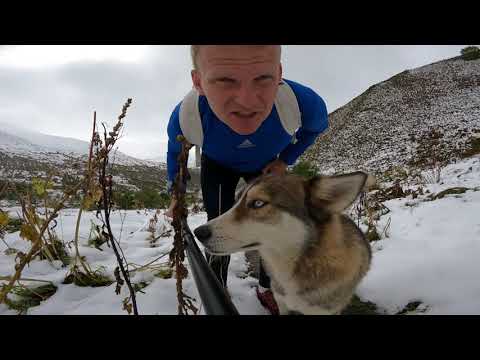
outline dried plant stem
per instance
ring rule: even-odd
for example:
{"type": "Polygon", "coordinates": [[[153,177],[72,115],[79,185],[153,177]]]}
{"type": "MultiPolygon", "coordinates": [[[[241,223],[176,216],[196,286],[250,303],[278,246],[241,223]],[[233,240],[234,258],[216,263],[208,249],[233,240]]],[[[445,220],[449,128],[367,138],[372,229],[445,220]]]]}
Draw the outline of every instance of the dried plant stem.
{"type": "MultiPolygon", "coordinates": [[[[129,289],[131,297],[133,308],[134,315],[138,315],[138,308],[137,310],[135,291],[132,286],[130,281],[128,272],[125,269],[123,265],[123,260],[118,251],[116,244],[110,224],[110,206],[109,202],[111,194],[111,187],[107,188],[106,181],[102,181],[103,199],[105,222],[106,228],[107,226],[108,235],[111,244],[124,279],[129,289]]],[[[102,170],[102,179],[105,180],[106,162],[105,160],[102,170]]]]}
{"type": "MultiPolygon", "coordinates": [[[[75,268],[78,261],[84,270],[87,275],[92,275],[90,270],[82,259],[80,255],[78,243],[79,243],[79,233],[80,223],[83,211],[83,206],[80,206],[78,214],[76,223],[74,240],[75,254],[73,268],[75,268]]],[[[87,164],[87,172],[85,178],[85,189],[84,193],[87,197],[90,187],[92,175],[92,167],[93,147],[95,134],[96,124],[96,111],[94,111],[93,126],[91,141],[90,140],[89,156],[87,164]]]]}
{"type": "Polygon", "coordinates": [[[4,237],[0,236],[0,240],[2,240],[2,242],[6,245],[7,249],[12,249],[8,244],[3,238],[4,237]]]}
{"type": "MultiPolygon", "coordinates": [[[[43,201],[44,203],[45,214],[43,215],[47,218],[49,216],[48,207],[48,197],[47,192],[45,192],[43,201]]],[[[47,255],[48,260],[51,262],[55,259],[54,258],[47,246],[44,249],[47,255]]],[[[59,259],[59,255],[54,244],[52,240],[52,250],[59,259]]],[[[53,237],[49,230],[48,226],[46,230],[49,239],[53,240],[53,237]]],[[[47,185],[50,182],[51,178],[51,176],[48,177],[46,181],[47,185]]]]}
{"type": "Polygon", "coordinates": [[[169,254],[167,253],[165,253],[163,254],[157,258],[148,263],[144,265],[138,265],[133,263],[129,263],[128,265],[137,266],[133,271],[139,271],[143,269],[148,267],[150,265],[162,258],[169,254]]]}
{"type": "Polygon", "coordinates": [[[79,235],[80,222],[83,210],[80,206],[79,212],[77,216],[77,220],[75,230],[74,244],[75,250],[75,254],[73,267],[76,267],[77,263],[78,261],[84,270],[86,274],[91,275],[92,275],[91,271],[82,259],[80,255],[78,243],[79,235]]]}
{"type": "Polygon", "coordinates": [[[10,185],[8,181],[2,186],[2,188],[0,190],[0,196],[3,195],[3,194],[7,189],[9,186],[10,185]]]}
{"type": "Polygon", "coordinates": [[[109,240],[116,257],[118,265],[129,290],[132,303],[133,311],[134,315],[138,315],[138,311],[136,301],[135,291],[131,283],[128,271],[128,263],[126,260],[122,250],[113,234],[110,223],[110,214],[112,206],[112,175],[107,176],[106,172],[109,160],[109,154],[113,147],[118,137],[118,133],[123,125],[121,120],[126,116],[126,112],[131,103],[131,99],[128,99],[122,109],[122,113],[118,118],[118,122],[114,127],[112,132],[109,133],[110,137],[107,137],[107,131],[104,125],[104,146],[100,151],[100,157],[99,180],[102,192],[102,196],[104,219],[104,224],[107,229],[107,239],[109,240]],[[124,262],[124,258],[127,265],[127,269],[125,269],[124,262]]]}
{"type": "Polygon", "coordinates": [[[198,311],[192,303],[190,297],[183,293],[182,280],[187,277],[188,273],[187,269],[183,263],[185,256],[182,225],[182,220],[187,218],[188,211],[185,205],[185,189],[186,183],[189,178],[187,166],[188,160],[188,153],[192,146],[183,136],[179,136],[176,140],[182,143],[182,149],[178,157],[179,169],[174,184],[174,196],[177,200],[173,209],[173,218],[172,225],[175,231],[173,248],[170,253],[170,263],[175,265],[176,275],[176,285],[178,304],[178,314],[183,315],[188,315],[188,310],[192,310],[195,315],[198,311]]]}
{"type": "Polygon", "coordinates": [[[9,283],[3,286],[0,292],[0,303],[4,302],[8,294],[20,277],[23,270],[27,263],[31,261],[33,257],[40,249],[42,244],[41,240],[45,231],[50,223],[57,215],[60,210],[64,207],[64,203],[74,194],[78,191],[82,183],[79,183],[65,195],[61,201],[59,202],[45,222],[43,224],[41,228],[38,236],[36,240],[33,244],[29,252],[25,256],[21,257],[20,263],[15,266],[16,273],[11,277],[9,283]]]}
{"type": "MultiPolygon", "coordinates": [[[[16,280],[19,281],[30,281],[41,282],[53,284],[53,282],[52,281],[44,280],[29,278],[20,278],[16,280]]],[[[9,276],[0,276],[0,280],[9,280],[13,277],[9,276]]]]}
{"type": "Polygon", "coordinates": [[[123,218],[121,212],[119,213],[121,222],[120,230],[119,235],[118,243],[120,244],[120,243],[122,236],[124,226],[124,222],[126,218],[127,214],[125,209],[125,214],[124,212],[123,218]]]}

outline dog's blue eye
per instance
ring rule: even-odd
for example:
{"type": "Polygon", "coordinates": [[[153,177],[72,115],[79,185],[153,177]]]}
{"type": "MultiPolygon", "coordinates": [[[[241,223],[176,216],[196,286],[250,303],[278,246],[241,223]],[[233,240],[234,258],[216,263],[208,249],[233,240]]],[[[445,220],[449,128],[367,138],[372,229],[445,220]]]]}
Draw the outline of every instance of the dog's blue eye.
{"type": "Polygon", "coordinates": [[[255,200],[251,202],[251,207],[255,209],[257,209],[262,207],[267,204],[266,203],[266,202],[259,200],[255,200]]]}

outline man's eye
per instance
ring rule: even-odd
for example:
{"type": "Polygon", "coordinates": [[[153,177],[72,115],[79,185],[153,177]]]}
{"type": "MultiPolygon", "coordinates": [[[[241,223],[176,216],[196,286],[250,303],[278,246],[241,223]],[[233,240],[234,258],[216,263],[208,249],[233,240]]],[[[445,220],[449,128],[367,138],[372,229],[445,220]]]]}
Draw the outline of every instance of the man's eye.
{"type": "Polygon", "coordinates": [[[258,209],[266,205],[267,203],[261,200],[255,200],[250,203],[250,207],[254,209],[258,209]]]}
{"type": "Polygon", "coordinates": [[[263,75],[265,76],[260,76],[255,79],[257,82],[261,82],[272,81],[273,79],[273,77],[269,75],[263,75]]]}
{"type": "Polygon", "coordinates": [[[221,78],[217,79],[217,82],[224,83],[234,83],[235,81],[234,79],[228,78],[221,78]]]}

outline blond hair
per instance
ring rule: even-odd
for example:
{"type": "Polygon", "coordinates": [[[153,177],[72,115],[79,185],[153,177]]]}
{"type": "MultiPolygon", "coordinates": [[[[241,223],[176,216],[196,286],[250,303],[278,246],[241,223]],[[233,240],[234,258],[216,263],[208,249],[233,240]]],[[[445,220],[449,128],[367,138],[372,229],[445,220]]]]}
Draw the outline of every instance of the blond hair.
{"type": "Polygon", "coordinates": [[[199,50],[199,49],[201,45],[191,45],[190,50],[191,57],[193,68],[196,70],[198,70],[197,57],[199,50]]]}
{"type": "MultiPolygon", "coordinates": [[[[198,64],[197,59],[200,48],[203,45],[191,45],[190,49],[190,53],[193,67],[194,70],[198,70],[198,64]]],[[[281,59],[281,45],[278,45],[279,49],[279,55],[281,59]]],[[[261,45],[264,46],[269,46],[267,45],[261,45]]]]}

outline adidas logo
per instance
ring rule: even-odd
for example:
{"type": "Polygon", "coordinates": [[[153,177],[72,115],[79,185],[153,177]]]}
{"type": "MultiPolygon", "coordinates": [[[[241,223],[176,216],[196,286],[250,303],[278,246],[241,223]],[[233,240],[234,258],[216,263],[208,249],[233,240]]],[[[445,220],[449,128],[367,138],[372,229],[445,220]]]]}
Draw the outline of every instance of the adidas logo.
{"type": "Polygon", "coordinates": [[[248,148],[255,147],[257,146],[250,141],[251,140],[246,139],[244,142],[237,146],[237,148],[248,148]]]}

